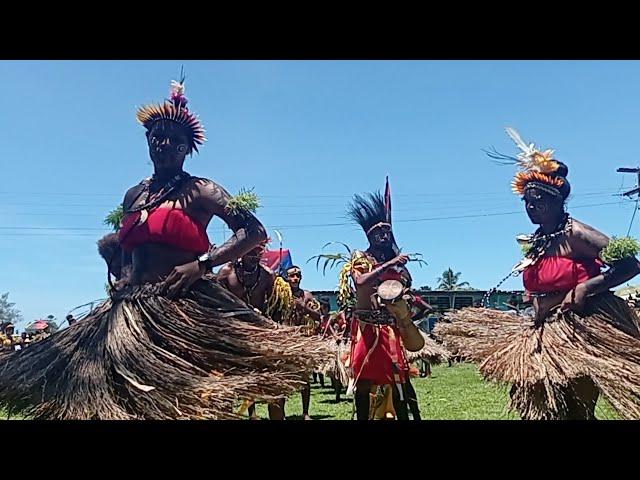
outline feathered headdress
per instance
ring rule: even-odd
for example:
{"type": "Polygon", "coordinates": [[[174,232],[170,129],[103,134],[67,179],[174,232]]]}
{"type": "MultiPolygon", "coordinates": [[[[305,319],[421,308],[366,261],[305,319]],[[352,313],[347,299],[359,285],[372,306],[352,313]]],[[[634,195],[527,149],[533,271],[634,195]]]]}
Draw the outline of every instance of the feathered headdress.
{"type": "Polygon", "coordinates": [[[527,188],[536,187],[555,195],[563,196],[560,190],[566,183],[566,178],[557,174],[562,164],[553,158],[554,150],[549,149],[542,151],[536,149],[533,143],[526,144],[515,129],[507,126],[506,131],[521,152],[515,157],[502,154],[494,150],[490,151],[485,151],[491,158],[499,160],[501,164],[517,165],[521,170],[517,172],[511,184],[513,192],[522,196],[527,188]]]}
{"type": "Polygon", "coordinates": [[[353,199],[347,208],[347,214],[349,218],[361,226],[365,233],[369,234],[374,227],[381,225],[387,225],[391,227],[387,214],[384,198],[381,193],[379,191],[372,193],[367,193],[363,195],[355,194],[353,199]]]}
{"type": "Polygon", "coordinates": [[[186,127],[189,132],[191,137],[190,150],[198,151],[197,145],[201,145],[206,141],[204,128],[198,117],[187,108],[188,101],[184,94],[185,90],[184,83],[185,78],[183,74],[179,82],[172,80],[171,85],[170,98],[165,100],[163,104],[151,104],[143,106],[137,110],[136,118],[148,131],[157,120],[170,120],[186,127]]]}
{"type": "MultiPolygon", "coordinates": [[[[353,199],[347,208],[347,216],[356,223],[360,225],[368,236],[376,227],[385,226],[392,227],[391,220],[391,202],[389,185],[387,181],[384,197],[379,191],[372,193],[367,193],[363,195],[355,194],[353,199]]],[[[392,231],[391,235],[393,252],[400,253],[392,231]]]]}

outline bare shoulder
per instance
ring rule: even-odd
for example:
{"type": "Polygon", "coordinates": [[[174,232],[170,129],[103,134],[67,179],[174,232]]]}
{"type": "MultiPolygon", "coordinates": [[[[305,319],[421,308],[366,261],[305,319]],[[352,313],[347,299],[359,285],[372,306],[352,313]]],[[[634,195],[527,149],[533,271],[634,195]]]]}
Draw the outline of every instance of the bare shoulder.
{"type": "Polygon", "coordinates": [[[608,236],[591,226],[587,224],[574,219],[573,218],[572,229],[572,235],[578,239],[585,242],[590,243],[598,244],[604,241],[605,245],[609,240],[608,236]]]}
{"type": "Polygon", "coordinates": [[[188,185],[185,190],[185,194],[194,202],[194,207],[201,210],[220,216],[224,211],[230,197],[229,193],[220,185],[210,179],[198,177],[192,177],[189,181],[188,185]]]}
{"type": "Polygon", "coordinates": [[[609,243],[609,237],[593,227],[577,220],[573,219],[571,235],[570,236],[571,244],[581,252],[586,255],[597,255],[597,253],[609,243]]]}
{"type": "Polygon", "coordinates": [[[192,177],[189,182],[189,187],[197,191],[201,196],[212,198],[219,198],[228,197],[229,195],[224,188],[212,180],[210,179],[199,177],[192,177]]]}
{"type": "Polygon", "coordinates": [[[276,274],[273,270],[268,267],[264,265],[260,264],[261,268],[265,271],[268,276],[273,278],[275,281],[276,274]]]}
{"type": "Polygon", "coordinates": [[[146,179],[141,182],[128,189],[124,196],[123,203],[123,207],[125,210],[132,207],[136,199],[140,194],[144,188],[145,182],[149,179],[146,179]]]}
{"type": "Polygon", "coordinates": [[[225,278],[229,276],[233,271],[233,263],[229,262],[225,264],[219,269],[218,274],[217,274],[219,278],[225,278]]]}

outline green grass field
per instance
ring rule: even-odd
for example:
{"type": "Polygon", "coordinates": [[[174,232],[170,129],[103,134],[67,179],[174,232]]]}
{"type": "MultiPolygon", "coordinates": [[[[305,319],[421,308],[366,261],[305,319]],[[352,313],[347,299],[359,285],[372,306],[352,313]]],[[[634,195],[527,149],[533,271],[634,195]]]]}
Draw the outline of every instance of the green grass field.
{"type": "MultiPolygon", "coordinates": [[[[499,386],[483,381],[475,366],[470,364],[456,364],[451,367],[445,365],[432,367],[432,375],[426,379],[416,378],[412,382],[417,392],[422,418],[426,420],[514,420],[519,418],[517,414],[507,411],[508,398],[508,388],[499,386]]],[[[333,390],[328,386],[322,388],[317,384],[312,384],[312,394],[310,412],[312,419],[350,420],[352,412],[352,401],[346,398],[336,405],[333,390]]],[[[293,395],[287,402],[285,411],[288,419],[301,419],[302,408],[300,395],[293,395]]],[[[595,410],[599,419],[617,419],[617,415],[610,406],[601,400],[595,410]]],[[[264,419],[268,418],[266,407],[259,404],[257,414],[264,419]]],[[[330,385],[327,380],[324,385],[330,385]]]]}
{"type": "MultiPolygon", "coordinates": [[[[456,364],[451,367],[445,365],[432,367],[432,376],[425,379],[417,378],[412,380],[418,396],[422,418],[426,420],[518,420],[518,415],[507,411],[508,395],[508,388],[499,386],[483,381],[474,365],[468,364],[456,364]]],[[[350,420],[352,412],[352,401],[343,394],[341,402],[335,404],[335,396],[327,378],[324,389],[317,384],[312,384],[312,392],[310,414],[314,420],[350,420]]],[[[299,394],[289,397],[285,410],[288,420],[300,420],[302,411],[301,398],[299,394]]],[[[617,415],[607,403],[600,400],[597,406],[596,412],[598,419],[618,419],[617,415]]],[[[266,405],[257,405],[257,413],[263,420],[268,418],[266,405]]],[[[6,414],[1,414],[0,418],[6,418],[6,414]]],[[[18,415],[11,419],[19,419],[18,415]]]]}

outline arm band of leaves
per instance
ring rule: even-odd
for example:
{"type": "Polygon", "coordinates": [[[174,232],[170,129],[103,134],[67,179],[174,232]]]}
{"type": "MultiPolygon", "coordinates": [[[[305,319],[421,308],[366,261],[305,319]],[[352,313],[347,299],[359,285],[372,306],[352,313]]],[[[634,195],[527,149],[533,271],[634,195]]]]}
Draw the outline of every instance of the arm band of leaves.
{"type": "Polygon", "coordinates": [[[612,238],[607,246],[601,250],[600,257],[605,263],[610,265],[614,263],[629,257],[635,257],[640,250],[640,243],[636,240],[630,237],[623,237],[619,238],[613,237],[612,238]]]}
{"type": "Polygon", "coordinates": [[[239,193],[229,199],[226,207],[227,211],[233,215],[245,215],[248,213],[255,213],[260,206],[259,197],[251,190],[241,189],[239,193]]]}

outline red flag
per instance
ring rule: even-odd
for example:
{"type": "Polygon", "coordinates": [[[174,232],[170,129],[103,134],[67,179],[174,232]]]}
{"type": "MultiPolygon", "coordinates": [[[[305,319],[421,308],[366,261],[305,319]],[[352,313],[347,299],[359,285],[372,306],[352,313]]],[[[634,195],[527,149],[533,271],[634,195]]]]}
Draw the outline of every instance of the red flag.
{"type": "Polygon", "coordinates": [[[390,190],[389,179],[387,175],[386,177],[386,181],[384,199],[385,204],[386,220],[387,223],[391,224],[391,194],[390,190]]]}

